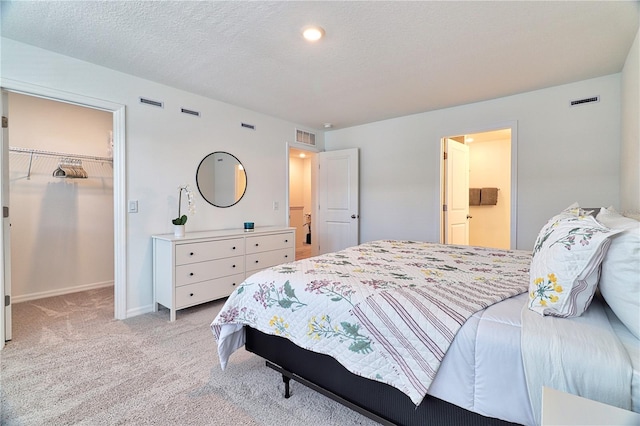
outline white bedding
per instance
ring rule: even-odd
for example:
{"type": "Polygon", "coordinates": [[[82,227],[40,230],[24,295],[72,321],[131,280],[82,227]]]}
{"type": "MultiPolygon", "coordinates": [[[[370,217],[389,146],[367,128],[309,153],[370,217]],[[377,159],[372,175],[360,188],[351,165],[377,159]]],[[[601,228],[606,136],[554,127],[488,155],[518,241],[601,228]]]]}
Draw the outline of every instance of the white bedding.
{"type": "MultiPolygon", "coordinates": [[[[539,424],[530,403],[521,350],[522,309],[529,300],[525,293],[491,306],[474,314],[459,331],[444,359],[428,393],[433,396],[480,414],[526,425],[539,424]],[[501,388],[507,388],[508,392],[495,392],[501,388]]],[[[607,394],[610,403],[640,413],[640,342],[621,322],[609,308],[598,299],[594,298],[595,307],[587,315],[587,323],[597,323],[605,332],[607,358],[614,352],[622,359],[622,365],[613,369],[625,371],[625,378],[618,379],[615,393],[603,392],[601,385],[611,386],[610,382],[600,380],[605,375],[609,380],[613,377],[602,368],[595,368],[598,383],[590,385],[590,399],[604,400],[603,393],[607,394]],[[615,403],[611,398],[621,398],[631,404],[615,403]],[[617,348],[612,352],[611,347],[617,348]]],[[[562,321],[559,326],[568,325],[573,334],[571,320],[543,318],[532,312],[534,320],[562,321]]],[[[589,342],[580,346],[593,349],[592,329],[588,338],[589,342]]],[[[570,392],[576,394],[585,392],[574,388],[570,392]]],[[[577,352],[577,358],[582,358],[583,350],[577,352]]],[[[578,372],[585,367],[580,360],[578,372]]],[[[583,383],[579,385],[582,390],[587,385],[583,383]]],[[[533,402],[536,406],[539,412],[539,402],[533,402]]],[[[612,370],[609,364],[606,371],[612,370]]]]}
{"type": "Polygon", "coordinates": [[[609,307],[605,305],[605,312],[614,331],[626,350],[631,362],[632,373],[631,378],[631,410],[640,413],[640,342],[618,318],[609,307]]]}
{"type": "Polygon", "coordinates": [[[525,293],[500,302],[474,314],[458,332],[444,359],[428,393],[433,396],[480,414],[526,425],[535,425],[525,381],[520,349],[521,317],[521,308],[528,302],[528,294],[525,293]],[[496,389],[505,390],[498,393],[496,389]]]}
{"type": "Polygon", "coordinates": [[[544,386],[628,410],[631,409],[631,378],[633,374],[629,354],[613,330],[600,299],[594,298],[588,309],[580,317],[570,318],[544,317],[530,310],[525,306],[522,310],[522,335],[521,344],[524,368],[533,412],[540,423],[542,390],[544,386]]]}

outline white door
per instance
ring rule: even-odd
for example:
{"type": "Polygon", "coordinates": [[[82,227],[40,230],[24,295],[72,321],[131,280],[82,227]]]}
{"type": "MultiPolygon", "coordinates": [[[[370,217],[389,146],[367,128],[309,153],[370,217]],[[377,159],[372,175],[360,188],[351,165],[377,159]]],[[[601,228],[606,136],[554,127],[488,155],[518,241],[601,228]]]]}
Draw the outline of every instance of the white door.
{"type": "Polygon", "coordinates": [[[444,240],[446,244],[469,245],[469,239],[469,153],[468,146],[450,139],[446,139],[445,146],[446,159],[445,160],[446,179],[445,208],[444,214],[445,220],[445,231],[444,240]]]}
{"type": "Polygon", "coordinates": [[[318,154],[319,164],[319,176],[318,187],[319,197],[318,204],[319,221],[317,229],[319,245],[318,254],[336,251],[359,244],[359,171],[358,148],[344,150],[323,152],[318,154]]]}
{"type": "Polygon", "coordinates": [[[4,346],[4,342],[12,339],[11,306],[10,301],[11,297],[10,240],[9,197],[9,172],[8,109],[8,98],[6,90],[1,92],[0,109],[2,112],[2,129],[0,139],[0,163],[1,167],[0,180],[0,185],[2,212],[2,226],[0,226],[0,296],[2,296],[2,300],[0,300],[0,349],[4,346]]]}

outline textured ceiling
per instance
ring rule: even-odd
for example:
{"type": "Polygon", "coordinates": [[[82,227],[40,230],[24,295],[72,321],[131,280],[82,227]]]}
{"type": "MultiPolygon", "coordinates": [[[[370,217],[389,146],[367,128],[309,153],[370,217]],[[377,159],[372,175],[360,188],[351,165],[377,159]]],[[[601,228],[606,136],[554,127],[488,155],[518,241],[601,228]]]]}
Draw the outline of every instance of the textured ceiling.
{"type": "Polygon", "coordinates": [[[207,1],[108,1],[56,2],[2,1],[2,36],[263,113],[317,129],[327,121],[339,128],[509,95],[620,72],[639,26],[639,1],[538,2],[424,1],[323,1],[319,2],[207,1]],[[314,23],[326,29],[326,37],[313,45],[300,38],[301,28],[314,23]]]}

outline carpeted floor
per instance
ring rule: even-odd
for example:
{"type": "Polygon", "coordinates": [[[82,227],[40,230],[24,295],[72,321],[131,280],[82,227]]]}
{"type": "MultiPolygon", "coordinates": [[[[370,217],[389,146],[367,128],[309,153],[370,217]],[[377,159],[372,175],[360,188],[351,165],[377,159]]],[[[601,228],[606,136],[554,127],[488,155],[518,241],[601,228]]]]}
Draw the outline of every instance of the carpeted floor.
{"type": "Polygon", "coordinates": [[[178,321],[170,323],[167,309],[117,322],[113,317],[113,287],[17,304],[13,306],[13,338],[0,353],[0,387],[1,403],[0,424],[11,425],[273,425],[374,425],[372,421],[297,383],[292,382],[292,398],[286,399],[282,396],[284,387],[281,377],[278,373],[266,367],[260,358],[243,350],[234,353],[225,372],[220,370],[215,341],[209,327],[224,301],[213,302],[178,312],[178,321]]]}

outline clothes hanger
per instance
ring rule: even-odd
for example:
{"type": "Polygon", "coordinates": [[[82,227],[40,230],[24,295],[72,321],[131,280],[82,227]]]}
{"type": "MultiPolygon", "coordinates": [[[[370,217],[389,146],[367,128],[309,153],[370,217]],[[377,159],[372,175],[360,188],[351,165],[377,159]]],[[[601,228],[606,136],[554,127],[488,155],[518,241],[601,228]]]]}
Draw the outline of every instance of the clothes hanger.
{"type": "Polygon", "coordinates": [[[58,167],[54,170],[53,175],[55,177],[66,177],[67,175],[67,173],[62,167],[63,160],[61,159],[60,158],[58,165],[58,167]]]}
{"type": "Polygon", "coordinates": [[[82,161],[79,159],[73,159],[64,157],[59,160],[58,168],[52,173],[54,177],[84,178],[88,178],[88,174],[82,165],[82,161]]]}

